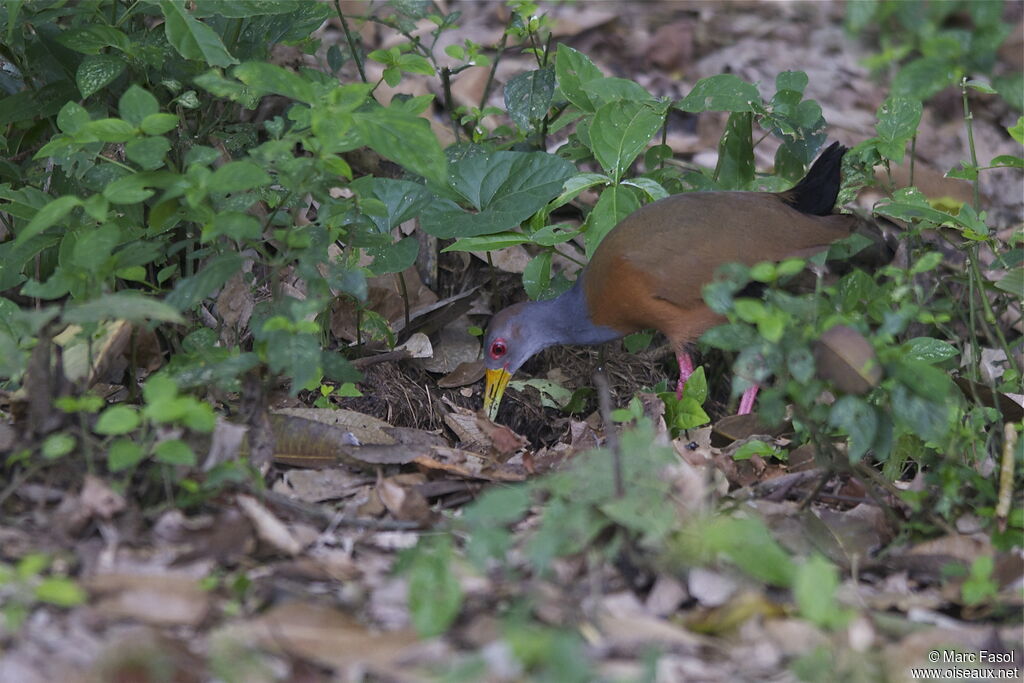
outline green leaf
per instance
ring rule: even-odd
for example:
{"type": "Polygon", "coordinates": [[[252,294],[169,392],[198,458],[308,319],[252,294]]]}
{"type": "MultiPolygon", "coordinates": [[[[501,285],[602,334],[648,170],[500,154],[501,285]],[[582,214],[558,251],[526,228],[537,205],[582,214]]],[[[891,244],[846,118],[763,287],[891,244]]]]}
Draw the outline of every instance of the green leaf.
{"type": "Polygon", "coordinates": [[[755,455],[764,458],[778,457],[782,454],[781,450],[763,441],[754,439],[745,443],[734,452],[732,458],[737,461],[746,460],[750,459],[755,455]]]}
{"type": "Polygon", "coordinates": [[[718,151],[719,156],[714,178],[722,189],[746,190],[753,181],[755,176],[753,153],[752,126],[753,116],[750,112],[733,112],[728,118],[726,128],[720,141],[718,151]]]}
{"type": "Polygon", "coordinates": [[[139,463],[146,457],[146,453],[139,445],[132,441],[127,439],[119,439],[112,442],[108,448],[107,457],[107,463],[108,469],[112,472],[119,472],[135,466],[139,463]]]}
{"type": "Polygon", "coordinates": [[[841,607],[835,596],[839,583],[838,572],[834,565],[819,554],[815,554],[797,569],[793,586],[793,594],[802,616],[818,626],[825,628],[839,628],[845,625],[850,619],[852,612],[841,607]]]}
{"type": "Polygon", "coordinates": [[[61,221],[66,216],[76,207],[83,204],[77,196],[67,195],[52,200],[38,211],[26,226],[17,235],[15,239],[16,247],[61,221]]]}
{"type": "Polygon", "coordinates": [[[164,165],[164,158],[171,148],[170,142],[164,136],[155,136],[133,140],[125,145],[125,154],[128,159],[133,161],[146,170],[154,170],[164,165]]]}
{"type": "Polygon", "coordinates": [[[138,412],[133,406],[123,405],[115,405],[107,408],[100,414],[93,430],[98,434],[107,435],[124,435],[133,431],[140,425],[140,418],[138,412]]]}
{"type": "Polygon", "coordinates": [[[581,192],[594,186],[603,184],[607,185],[612,183],[612,179],[603,174],[593,173],[580,173],[566,180],[560,195],[550,202],[550,209],[562,206],[576,198],[581,192]]]}
{"type": "Polygon", "coordinates": [[[555,69],[559,88],[568,100],[582,111],[589,112],[595,112],[600,102],[583,90],[583,85],[595,80],[603,78],[604,74],[600,71],[586,55],[562,43],[557,46],[555,69]]]}
{"type": "Polygon", "coordinates": [[[932,365],[942,362],[959,354],[958,350],[947,342],[928,337],[918,337],[909,340],[902,345],[903,359],[922,362],[932,365]]]}
{"type": "Polygon", "coordinates": [[[77,442],[73,435],[65,433],[58,433],[48,436],[44,441],[41,448],[41,452],[45,460],[56,460],[72,452],[77,442]]]}
{"type": "Polygon", "coordinates": [[[640,204],[634,192],[628,188],[620,185],[614,185],[604,190],[587,219],[585,237],[587,258],[590,258],[602,240],[620,221],[640,208],[640,204]]]}
{"type": "Polygon", "coordinates": [[[843,430],[849,437],[848,459],[852,463],[858,463],[874,442],[878,426],[878,417],[873,408],[863,400],[855,396],[841,396],[832,406],[829,415],[829,425],[843,430]]]}
{"type": "Polygon", "coordinates": [[[192,276],[178,280],[173,290],[166,298],[166,303],[178,310],[182,311],[189,310],[214,291],[226,283],[228,279],[241,269],[242,263],[242,257],[236,253],[226,253],[209,260],[192,276]]]}
{"type": "Polygon", "coordinates": [[[664,122],[666,109],[664,105],[622,101],[605,104],[595,114],[590,130],[590,147],[597,159],[604,169],[617,182],[637,157],[664,122]]]}
{"type": "Polygon", "coordinates": [[[534,123],[541,120],[546,116],[553,97],[555,82],[555,70],[548,67],[519,74],[510,79],[505,87],[504,96],[505,105],[509,115],[519,128],[526,133],[535,129],[534,123]]]}
{"type": "Polygon", "coordinates": [[[194,18],[188,11],[184,0],[160,0],[159,4],[164,17],[164,31],[168,41],[180,55],[186,59],[202,61],[211,66],[225,68],[239,62],[228,52],[220,38],[210,27],[194,18]]]}
{"type": "Polygon", "coordinates": [[[82,324],[110,320],[127,320],[133,322],[158,321],[178,324],[185,323],[184,319],[176,309],[166,303],[142,294],[125,291],[103,295],[97,299],[68,307],[62,317],[65,322],[82,324]]]}
{"type": "Polygon", "coordinates": [[[420,636],[425,638],[439,635],[447,631],[460,611],[463,597],[460,585],[452,570],[455,560],[449,535],[440,535],[421,539],[413,557],[409,571],[408,599],[410,615],[415,629],[420,636]]]}
{"type": "Polygon", "coordinates": [[[397,163],[412,172],[439,186],[447,184],[448,174],[446,159],[438,141],[427,120],[421,117],[389,108],[375,107],[368,111],[361,110],[352,114],[354,127],[361,137],[362,142],[383,156],[397,163]]]}
{"type": "Polygon", "coordinates": [[[293,384],[292,388],[293,394],[303,387],[320,381],[322,372],[320,362],[321,351],[319,341],[313,335],[298,333],[288,330],[275,330],[262,333],[266,341],[266,360],[271,371],[283,374],[292,379],[293,384]]]}
{"type": "Polygon", "coordinates": [[[442,249],[442,252],[459,251],[491,251],[531,242],[531,238],[521,233],[515,232],[502,232],[489,235],[459,239],[451,245],[442,249]]]}
{"type": "Polygon", "coordinates": [[[367,175],[359,178],[352,182],[349,187],[363,198],[375,198],[384,205],[385,211],[382,215],[368,214],[380,233],[388,233],[395,227],[419,215],[422,210],[436,199],[434,195],[421,184],[405,180],[382,178],[367,175]]]}
{"type": "Polygon", "coordinates": [[[140,129],[145,133],[149,135],[160,135],[174,129],[178,123],[178,118],[176,115],[167,113],[155,113],[146,116],[140,123],[140,129]]]}
{"type": "Polygon", "coordinates": [[[479,213],[467,213],[449,200],[436,201],[424,210],[420,218],[422,227],[426,232],[441,237],[472,237],[506,231],[516,226],[541,209],[562,188],[563,184],[576,170],[569,161],[541,152],[503,152],[475,155],[453,163],[451,169],[451,188],[479,213]]]}
{"type": "Polygon", "coordinates": [[[220,193],[224,194],[249,190],[270,183],[272,179],[261,167],[252,162],[246,161],[232,161],[222,166],[213,172],[206,181],[207,190],[211,193],[220,193]]]}
{"type": "Polygon", "coordinates": [[[724,554],[741,569],[753,577],[770,584],[786,587],[792,585],[797,569],[787,553],[776,543],[768,529],[759,520],[751,519],[720,517],[705,523],[698,531],[711,550],[724,554]]]}
{"type": "Polygon", "coordinates": [[[261,223],[254,217],[245,213],[233,211],[218,212],[210,223],[204,226],[202,234],[202,242],[208,242],[220,236],[225,236],[237,241],[252,240],[259,239],[261,232],[261,223]]]}
{"type": "Polygon", "coordinates": [[[1021,144],[1024,144],[1024,116],[1020,116],[1015,124],[1007,128],[1008,132],[1014,140],[1021,144]]]}
{"type": "Polygon", "coordinates": [[[992,159],[990,163],[990,167],[1024,168],[1024,158],[1019,156],[1007,155],[999,155],[992,159]]]}
{"type": "Polygon", "coordinates": [[[183,441],[178,439],[172,439],[158,443],[154,449],[154,460],[161,463],[177,466],[194,467],[197,463],[197,457],[189,445],[183,441]]]}
{"type": "Polygon", "coordinates": [[[657,100],[641,85],[629,79],[608,77],[594,80],[583,85],[583,89],[595,103],[598,109],[609,103],[625,101],[653,105],[657,100]]]}
{"type": "Polygon", "coordinates": [[[118,111],[121,118],[138,127],[146,117],[159,112],[159,105],[157,99],[145,89],[133,84],[122,95],[119,100],[118,111]]]}
{"type": "Polygon", "coordinates": [[[1003,277],[995,283],[995,287],[1020,298],[1024,292],[1024,268],[1019,267],[1011,270],[1003,277]]]}
{"type": "Polygon", "coordinates": [[[107,118],[88,122],[82,126],[75,137],[83,142],[92,142],[96,141],[110,143],[126,142],[137,136],[137,132],[134,126],[123,120],[116,118],[107,118]]]}
{"type": "Polygon", "coordinates": [[[316,101],[316,93],[311,83],[303,77],[274,64],[262,62],[247,62],[235,68],[233,72],[234,76],[254,90],[257,94],[278,94],[310,105],[316,101]]]}
{"type": "Polygon", "coordinates": [[[76,133],[83,125],[89,122],[91,118],[87,110],[76,102],[70,100],[61,109],[57,116],[57,124],[60,130],[65,133],[72,134],[76,133]]]}
{"type": "Polygon", "coordinates": [[[649,178],[641,177],[622,180],[620,184],[636,187],[645,192],[652,202],[669,196],[668,191],[659,183],[649,178]]]}
{"type": "Polygon", "coordinates": [[[76,74],[76,84],[84,100],[99,91],[116,79],[126,68],[125,62],[117,56],[108,54],[99,54],[85,57],[79,65],[76,74]]]}
{"type": "Polygon", "coordinates": [[[761,97],[756,87],[732,74],[720,74],[699,80],[689,94],[674,105],[683,111],[695,113],[709,111],[751,112],[751,103],[761,103],[761,97]]]}
{"type": "Polygon", "coordinates": [[[930,56],[916,59],[902,67],[893,80],[891,88],[892,95],[897,96],[911,97],[922,101],[930,98],[944,88],[953,84],[957,81],[958,73],[951,60],[944,56],[930,56]]]}
{"type": "Polygon", "coordinates": [[[915,135],[922,115],[922,105],[920,100],[912,98],[892,96],[885,100],[876,112],[878,140],[876,147],[881,155],[897,163],[902,163],[907,142],[915,135]]]}
{"type": "Polygon", "coordinates": [[[525,292],[533,299],[542,298],[550,287],[551,281],[551,267],[552,255],[551,251],[544,251],[529,262],[523,272],[523,284],[525,292]]]}
{"type": "Polygon", "coordinates": [[[40,601],[62,607],[73,607],[84,603],[88,597],[85,591],[70,579],[59,577],[49,577],[42,580],[35,588],[35,598],[40,601]]]}
{"type": "Polygon", "coordinates": [[[415,235],[410,235],[386,247],[369,250],[369,254],[375,258],[369,268],[373,275],[381,275],[387,273],[400,273],[414,264],[419,253],[419,242],[415,235]]]}

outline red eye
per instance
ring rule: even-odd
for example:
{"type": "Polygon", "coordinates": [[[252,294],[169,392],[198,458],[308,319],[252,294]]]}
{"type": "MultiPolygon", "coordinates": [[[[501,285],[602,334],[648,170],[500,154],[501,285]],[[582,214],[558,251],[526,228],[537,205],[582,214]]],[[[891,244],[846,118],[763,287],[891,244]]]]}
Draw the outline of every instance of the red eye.
{"type": "Polygon", "coordinates": [[[491,358],[497,360],[504,356],[507,352],[507,344],[503,338],[498,338],[492,342],[489,352],[491,358]]]}

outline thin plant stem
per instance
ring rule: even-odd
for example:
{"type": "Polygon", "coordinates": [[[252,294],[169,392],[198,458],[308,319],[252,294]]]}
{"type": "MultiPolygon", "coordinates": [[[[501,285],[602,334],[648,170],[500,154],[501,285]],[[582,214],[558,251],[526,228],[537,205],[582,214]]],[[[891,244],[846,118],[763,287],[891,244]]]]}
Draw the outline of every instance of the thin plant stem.
{"type": "Polygon", "coordinates": [[[363,64],[358,52],[355,39],[351,31],[345,16],[340,5],[340,0],[335,0],[334,4],[338,16],[341,22],[350,50],[352,57],[356,64],[358,72],[363,83],[368,83],[363,64]]]}

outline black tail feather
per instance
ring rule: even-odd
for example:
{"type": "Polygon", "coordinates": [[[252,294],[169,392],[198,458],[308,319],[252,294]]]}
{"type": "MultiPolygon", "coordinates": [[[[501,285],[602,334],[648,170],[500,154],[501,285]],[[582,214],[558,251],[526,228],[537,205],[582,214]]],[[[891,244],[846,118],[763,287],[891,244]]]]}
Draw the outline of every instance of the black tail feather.
{"type": "Polygon", "coordinates": [[[839,192],[841,181],[841,161],[848,148],[835,141],[815,161],[804,178],[791,189],[781,194],[784,201],[800,212],[812,215],[824,216],[832,213],[839,192]]]}

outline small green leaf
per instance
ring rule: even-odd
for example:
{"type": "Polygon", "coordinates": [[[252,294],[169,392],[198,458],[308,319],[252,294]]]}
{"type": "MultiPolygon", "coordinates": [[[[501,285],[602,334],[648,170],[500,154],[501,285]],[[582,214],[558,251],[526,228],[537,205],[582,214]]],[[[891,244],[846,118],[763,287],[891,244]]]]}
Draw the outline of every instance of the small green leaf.
{"type": "Polygon", "coordinates": [[[134,431],[139,425],[141,420],[137,411],[133,406],[123,405],[115,405],[107,408],[101,413],[95,425],[94,430],[97,434],[108,435],[122,435],[134,431]]]}
{"type": "Polygon", "coordinates": [[[644,103],[623,101],[606,103],[595,114],[590,130],[590,148],[606,172],[617,182],[645,147],[664,122],[666,111],[664,105],[653,105],[644,103]]]}
{"type": "Polygon", "coordinates": [[[599,104],[598,100],[582,89],[584,85],[605,76],[586,55],[566,45],[560,43],[557,48],[555,64],[555,69],[559,88],[568,100],[582,111],[589,112],[594,112],[599,104]]]}
{"type": "Polygon", "coordinates": [[[271,177],[261,168],[253,162],[245,161],[233,161],[222,166],[213,172],[207,180],[207,190],[212,193],[230,193],[248,190],[271,183],[271,177]]]}
{"type": "Polygon", "coordinates": [[[902,346],[903,358],[907,360],[920,361],[932,365],[942,362],[959,354],[958,350],[947,342],[928,337],[918,337],[907,341],[902,346]]]}
{"type": "Polygon", "coordinates": [[[85,142],[91,142],[95,141],[111,143],[126,142],[137,136],[136,128],[126,121],[116,118],[106,118],[88,122],[81,127],[75,137],[85,142]]]}
{"type": "Polygon", "coordinates": [[[158,113],[159,107],[157,99],[145,89],[133,84],[122,95],[119,100],[118,110],[120,117],[138,127],[147,116],[158,113]]]}
{"type": "Polygon", "coordinates": [[[85,591],[70,579],[58,577],[49,577],[42,580],[35,588],[35,598],[40,601],[62,607],[73,607],[84,603],[88,597],[85,591]]]}
{"type": "Polygon", "coordinates": [[[122,291],[105,295],[78,305],[68,306],[63,316],[64,321],[70,323],[91,323],[106,320],[126,320],[134,322],[157,321],[178,324],[186,322],[180,313],[170,305],[153,297],[127,291],[122,291]]]}
{"type": "Polygon", "coordinates": [[[164,165],[164,158],[171,148],[170,142],[162,136],[140,138],[129,142],[125,145],[125,156],[146,170],[154,170],[164,165]]]}
{"type": "Polygon", "coordinates": [[[234,75],[258,94],[278,94],[304,103],[311,104],[316,100],[315,90],[310,82],[302,76],[276,65],[262,62],[248,62],[235,68],[234,75]]]}
{"type": "Polygon", "coordinates": [[[183,441],[178,439],[174,439],[161,442],[154,447],[154,460],[166,464],[179,466],[194,467],[197,462],[197,457],[189,445],[183,441]]]}
{"type": "Polygon", "coordinates": [[[76,445],[77,441],[73,435],[64,433],[57,433],[49,436],[44,440],[41,450],[44,459],[49,460],[56,460],[72,452],[76,445]]]}
{"type": "Polygon", "coordinates": [[[430,538],[423,538],[417,547],[409,571],[409,585],[408,590],[409,610],[414,627],[421,637],[429,637],[443,634],[454,621],[461,608],[463,596],[459,582],[452,571],[455,560],[449,535],[440,535],[430,538]]]}
{"type": "Polygon", "coordinates": [[[119,472],[135,466],[139,463],[146,457],[146,453],[139,445],[132,441],[127,439],[119,439],[112,442],[108,448],[107,457],[107,463],[108,469],[112,472],[119,472]]]}
{"type": "Polygon", "coordinates": [[[140,123],[140,129],[145,133],[149,135],[161,135],[172,130],[177,126],[178,118],[176,115],[167,113],[154,113],[146,116],[140,123]]]}
{"type": "Polygon", "coordinates": [[[876,129],[879,138],[876,146],[880,154],[897,163],[901,163],[904,157],[906,145],[916,133],[922,114],[922,105],[920,100],[908,97],[901,97],[891,96],[883,102],[876,113],[877,120],[876,129]]]}
{"type": "Polygon", "coordinates": [[[797,569],[794,581],[793,590],[794,597],[802,615],[811,622],[823,628],[839,628],[845,625],[850,619],[852,612],[841,607],[835,596],[839,583],[838,573],[834,565],[820,555],[815,554],[797,569]]]}
{"type": "Polygon", "coordinates": [[[852,463],[859,462],[875,440],[878,424],[878,417],[872,406],[856,396],[847,395],[839,398],[830,409],[829,418],[829,425],[842,429],[849,437],[848,459],[852,463]]]}

